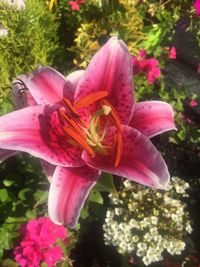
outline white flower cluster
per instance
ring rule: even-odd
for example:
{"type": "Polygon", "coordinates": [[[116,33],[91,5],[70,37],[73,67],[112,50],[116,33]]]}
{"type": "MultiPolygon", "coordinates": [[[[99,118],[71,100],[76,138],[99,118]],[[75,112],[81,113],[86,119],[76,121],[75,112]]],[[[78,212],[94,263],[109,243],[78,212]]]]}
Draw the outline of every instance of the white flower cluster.
{"type": "Polygon", "coordinates": [[[189,184],[177,177],[173,177],[171,183],[166,191],[160,191],[142,186],[127,180],[123,183],[123,188],[119,191],[118,195],[110,194],[110,198],[112,206],[107,212],[104,225],[103,224],[105,245],[115,245],[119,253],[123,254],[130,253],[128,254],[134,253],[141,258],[144,264],[146,265],[163,260],[162,252],[166,251],[172,255],[180,255],[185,248],[185,243],[184,241],[187,235],[192,232],[192,228],[190,222],[188,213],[186,209],[186,205],[183,201],[183,197],[189,197],[186,191],[189,187],[189,184]]]}

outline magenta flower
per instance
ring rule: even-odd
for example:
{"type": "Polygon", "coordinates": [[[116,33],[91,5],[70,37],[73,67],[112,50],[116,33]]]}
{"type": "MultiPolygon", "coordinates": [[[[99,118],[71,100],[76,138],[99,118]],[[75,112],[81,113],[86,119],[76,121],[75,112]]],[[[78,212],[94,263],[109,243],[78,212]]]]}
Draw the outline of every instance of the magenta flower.
{"type": "Polygon", "coordinates": [[[176,48],[175,47],[171,47],[169,51],[168,58],[171,59],[176,59],[176,48]]]}
{"type": "Polygon", "coordinates": [[[80,10],[80,8],[79,4],[75,1],[70,1],[69,4],[71,6],[71,10],[76,11],[80,10]]]}
{"type": "Polygon", "coordinates": [[[76,11],[80,10],[80,6],[78,5],[85,3],[85,0],[76,0],[74,1],[70,1],[69,4],[71,6],[71,10],[76,11]]]}
{"type": "Polygon", "coordinates": [[[194,100],[192,98],[192,101],[191,99],[189,103],[190,107],[194,107],[198,105],[198,103],[194,100]]]}
{"type": "Polygon", "coordinates": [[[147,52],[143,49],[142,48],[139,52],[139,53],[138,57],[133,56],[132,59],[133,71],[133,75],[136,75],[141,73],[145,73],[146,75],[147,80],[149,84],[153,84],[157,78],[159,78],[161,74],[160,70],[158,66],[158,62],[156,59],[152,58],[146,58],[147,56],[147,52]]]}
{"type": "Polygon", "coordinates": [[[6,114],[0,118],[0,148],[7,149],[7,152],[0,152],[2,159],[6,158],[17,150],[27,152],[42,159],[42,163],[51,182],[48,203],[50,217],[55,223],[67,225],[73,227],[77,220],[89,192],[96,183],[102,171],[121,176],[140,183],[146,185],[162,189],[166,187],[169,181],[169,175],[167,167],[163,159],[148,138],[175,128],[173,118],[173,110],[169,104],[159,101],[151,101],[135,103],[132,80],[133,72],[130,54],[124,42],[113,37],[95,54],[85,72],[79,71],[71,74],[66,78],[51,68],[42,67],[27,76],[19,76],[27,88],[20,88],[19,84],[14,85],[14,98],[19,108],[26,103],[31,106],[6,114]]]}
{"type": "Polygon", "coordinates": [[[41,262],[45,262],[48,267],[53,267],[57,262],[61,260],[62,256],[62,249],[55,243],[59,240],[66,240],[66,229],[62,226],[54,224],[49,218],[42,217],[38,219],[31,220],[24,226],[19,230],[23,236],[23,238],[19,246],[16,247],[14,251],[15,260],[18,262],[21,267],[36,267],[40,266],[41,262]]]}
{"type": "Polygon", "coordinates": [[[196,15],[199,16],[200,16],[200,0],[196,0],[194,3],[194,7],[196,11],[196,15]]]}

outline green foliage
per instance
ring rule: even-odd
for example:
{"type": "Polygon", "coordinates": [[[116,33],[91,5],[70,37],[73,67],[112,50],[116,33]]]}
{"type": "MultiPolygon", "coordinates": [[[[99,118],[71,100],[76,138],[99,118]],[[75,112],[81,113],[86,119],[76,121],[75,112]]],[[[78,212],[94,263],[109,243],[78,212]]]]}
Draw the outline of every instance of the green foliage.
{"type": "Polygon", "coordinates": [[[0,37],[0,64],[1,68],[0,83],[0,104],[1,108],[0,112],[2,113],[6,111],[4,106],[1,106],[4,100],[4,102],[8,103],[8,97],[10,97],[10,90],[11,82],[17,75],[29,72],[34,69],[39,65],[47,65],[51,64],[54,57],[54,54],[57,49],[57,45],[56,43],[58,38],[56,33],[58,25],[53,14],[49,12],[43,0],[26,0],[26,7],[24,11],[20,11],[10,7],[0,2],[0,19],[2,26],[8,30],[8,35],[4,37],[0,37]]]}
{"type": "Polygon", "coordinates": [[[46,206],[46,198],[47,190],[49,186],[46,180],[43,175],[42,170],[37,161],[32,159],[28,157],[16,156],[18,157],[12,158],[1,165],[0,198],[0,211],[1,215],[0,222],[1,225],[0,230],[0,261],[3,256],[4,250],[11,250],[15,242],[19,235],[18,232],[19,225],[23,224],[29,220],[45,214],[46,206]],[[38,208],[34,207],[37,202],[37,207],[38,208]],[[42,198],[42,202],[38,203],[41,199],[42,198]]]}
{"type": "Polygon", "coordinates": [[[65,22],[68,27],[65,34],[67,38],[71,33],[72,28],[73,30],[72,37],[74,34],[74,42],[69,38],[66,39],[66,45],[71,54],[74,58],[73,63],[78,66],[84,68],[86,67],[92,56],[100,47],[109,36],[117,36],[125,41],[129,48],[132,54],[136,54],[138,50],[137,48],[139,43],[145,38],[145,34],[142,33],[143,25],[143,21],[137,13],[136,2],[134,5],[120,4],[116,4],[114,0],[112,5],[110,1],[106,1],[101,5],[99,5],[99,1],[86,1],[79,12],[72,12],[66,4],[66,1],[61,1],[58,7],[58,9],[66,20],[65,22]]]}

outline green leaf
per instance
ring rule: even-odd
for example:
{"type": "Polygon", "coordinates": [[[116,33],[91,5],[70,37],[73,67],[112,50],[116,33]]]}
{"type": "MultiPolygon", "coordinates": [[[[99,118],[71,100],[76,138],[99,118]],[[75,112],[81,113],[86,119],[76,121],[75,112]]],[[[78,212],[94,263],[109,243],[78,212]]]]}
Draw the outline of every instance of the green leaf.
{"type": "Polygon", "coordinates": [[[2,259],[3,255],[3,250],[0,245],[0,261],[2,259]]]}
{"type": "Polygon", "coordinates": [[[29,188],[24,188],[26,189],[22,189],[19,193],[18,195],[19,199],[24,200],[28,199],[27,198],[27,193],[31,191],[31,189],[29,188]]]}
{"type": "Polygon", "coordinates": [[[88,200],[92,202],[98,203],[98,204],[102,205],[104,201],[103,202],[103,198],[99,191],[94,190],[93,189],[90,193],[88,200]]]}
{"type": "Polygon", "coordinates": [[[35,208],[47,202],[48,196],[48,191],[41,190],[37,190],[34,194],[34,197],[37,202],[36,203],[34,206],[34,208],[35,208]]]}
{"type": "Polygon", "coordinates": [[[0,247],[2,248],[9,249],[9,235],[7,231],[4,230],[6,229],[0,228],[0,237],[1,235],[0,243],[0,247]]]}
{"type": "Polygon", "coordinates": [[[11,201],[11,200],[8,193],[7,189],[0,189],[0,202],[4,202],[3,203],[11,201]]]}
{"type": "Polygon", "coordinates": [[[149,51],[156,47],[157,46],[162,43],[163,39],[167,33],[170,29],[165,27],[167,26],[163,23],[162,25],[161,22],[158,26],[158,24],[154,24],[153,27],[154,28],[146,27],[146,33],[148,36],[146,40],[142,42],[142,47],[143,47],[148,51],[149,49],[149,51]]]}
{"type": "Polygon", "coordinates": [[[5,179],[4,178],[3,183],[6,187],[9,187],[14,184],[14,181],[12,180],[5,179]]]}
{"type": "Polygon", "coordinates": [[[6,259],[1,262],[1,267],[16,267],[19,265],[17,263],[10,259],[6,259]]]}
{"type": "Polygon", "coordinates": [[[84,219],[88,218],[89,214],[88,210],[88,206],[86,204],[81,211],[80,217],[83,219],[84,219]]]}
{"type": "Polygon", "coordinates": [[[100,178],[98,182],[95,187],[95,191],[99,191],[112,193],[116,193],[117,191],[114,184],[113,180],[113,176],[112,175],[107,173],[103,173],[100,178]]]}

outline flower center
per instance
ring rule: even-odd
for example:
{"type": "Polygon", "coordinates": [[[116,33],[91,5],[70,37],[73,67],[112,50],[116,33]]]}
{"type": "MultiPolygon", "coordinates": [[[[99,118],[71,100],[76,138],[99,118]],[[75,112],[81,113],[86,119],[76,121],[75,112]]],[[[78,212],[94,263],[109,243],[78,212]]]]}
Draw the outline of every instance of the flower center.
{"type": "Polygon", "coordinates": [[[104,98],[108,96],[108,91],[99,91],[90,94],[82,98],[73,104],[67,99],[63,99],[64,108],[60,108],[58,112],[63,126],[63,130],[70,143],[74,145],[78,146],[85,150],[93,157],[96,155],[94,154],[109,155],[109,150],[114,152],[114,165],[116,168],[119,164],[121,157],[123,148],[122,129],[123,128],[116,110],[114,108],[110,103],[104,98]],[[105,141],[105,137],[109,126],[114,126],[116,130],[111,144],[107,145],[105,141]],[[89,124],[84,121],[80,116],[78,111],[85,108],[88,112],[89,124]],[[90,113],[90,109],[92,104],[96,103],[95,111],[90,113]]]}

